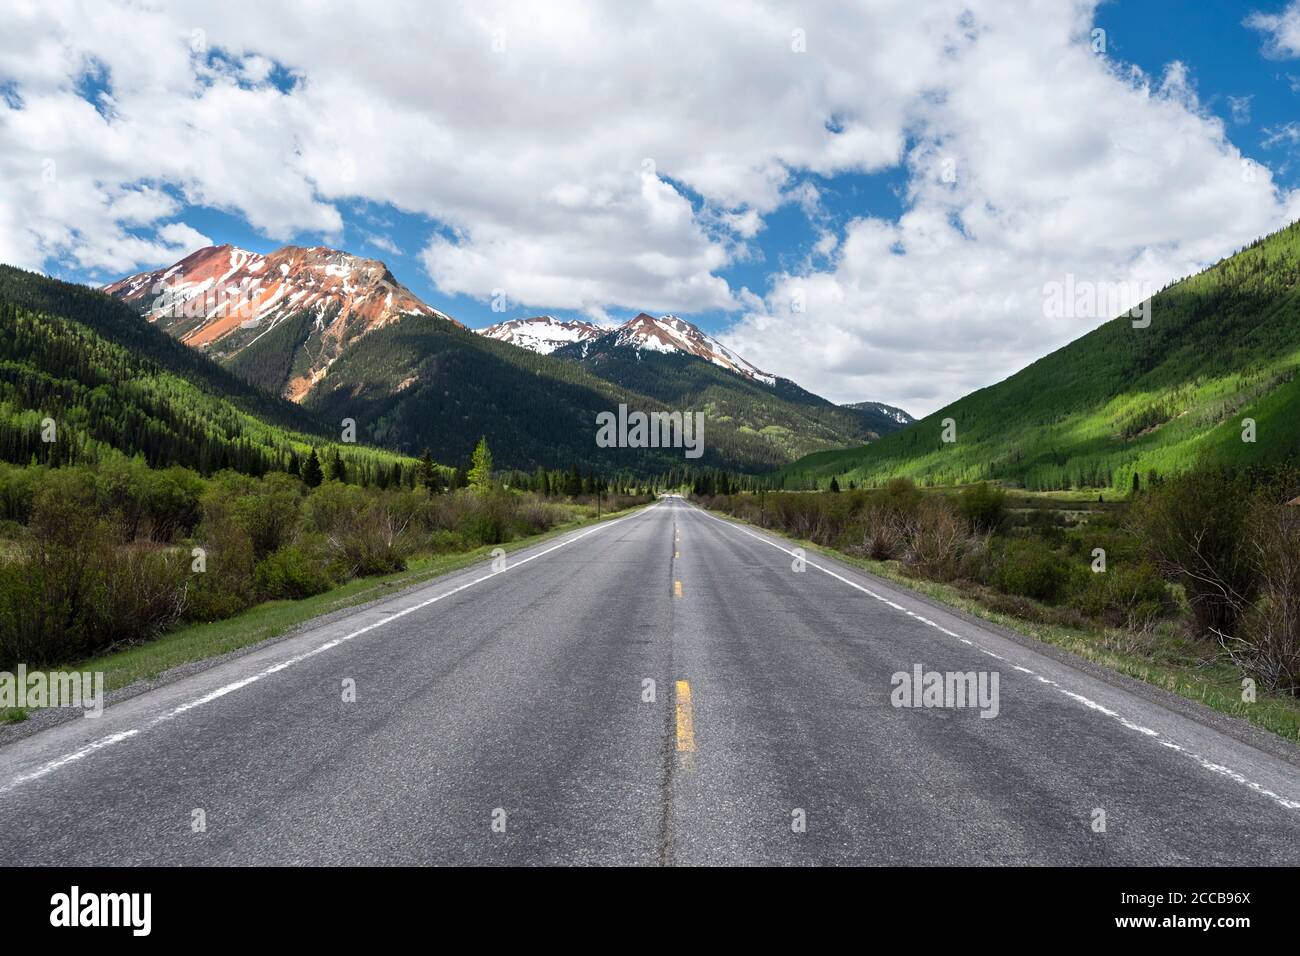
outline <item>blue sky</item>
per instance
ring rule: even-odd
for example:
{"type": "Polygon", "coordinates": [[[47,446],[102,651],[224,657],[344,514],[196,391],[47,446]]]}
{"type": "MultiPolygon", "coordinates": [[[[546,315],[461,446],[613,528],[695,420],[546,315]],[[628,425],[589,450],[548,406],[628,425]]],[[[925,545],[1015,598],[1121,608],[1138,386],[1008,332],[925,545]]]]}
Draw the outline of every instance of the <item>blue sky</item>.
{"type": "MultiPolygon", "coordinates": [[[[1106,3],[1099,8],[1095,24],[1106,31],[1109,54],[1157,76],[1169,62],[1182,61],[1189,67],[1203,107],[1225,120],[1231,138],[1245,154],[1270,166],[1281,184],[1293,189],[1300,180],[1296,141],[1268,144],[1269,134],[1300,118],[1300,63],[1263,56],[1260,33],[1243,26],[1243,18],[1253,10],[1269,11],[1270,4],[1199,4],[1168,0],[1106,3]]],[[[824,177],[810,174],[800,180],[815,183],[822,195],[824,221],[814,222],[800,206],[791,202],[768,214],[748,256],[717,272],[732,285],[764,293],[768,275],[776,269],[794,268],[812,253],[820,225],[841,226],[851,218],[867,215],[896,219],[902,213],[906,177],[901,167],[874,174],[845,173],[824,177]]],[[[566,317],[582,318],[581,311],[552,306],[512,304],[505,313],[493,313],[489,299],[440,291],[423,266],[419,256],[431,233],[443,227],[436,218],[386,205],[360,201],[340,204],[345,228],[340,245],[350,252],[384,260],[401,280],[423,298],[474,328],[545,311],[566,317]]],[[[288,243],[263,236],[235,214],[200,206],[188,206],[179,218],[220,243],[228,242],[257,252],[268,252],[288,243]]],[[[726,329],[736,314],[716,309],[686,315],[711,333],[726,329]]],[[[319,233],[296,233],[289,242],[304,245],[324,244],[338,239],[319,233]]],[[[63,274],[80,282],[118,277],[73,268],[63,274]]],[[[92,100],[104,86],[91,80],[83,89],[92,100]]],[[[616,310],[618,316],[634,314],[628,307],[616,310]]],[[[282,75],[281,87],[291,82],[282,75]]]]}
{"type": "Polygon", "coordinates": [[[540,20],[526,4],[501,1],[420,17],[421,6],[356,26],[350,38],[325,29],[348,5],[280,6],[256,29],[239,3],[220,13],[194,2],[147,13],[126,6],[97,22],[74,4],[57,3],[14,17],[12,46],[0,50],[0,128],[15,183],[50,164],[59,171],[0,211],[0,257],[78,281],[101,282],[175,261],[203,240],[267,252],[286,244],[327,244],[382,260],[423,299],[474,327],[540,312],[613,321],[643,310],[684,314],[758,364],[838,400],[879,399],[923,412],[1012,371],[1109,316],[1084,317],[1068,327],[1039,321],[1035,289],[1066,272],[1086,278],[1162,284],[1295,217],[1300,176],[1300,59],[1286,32],[1300,22],[1298,3],[1032,2],[1011,14],[993,2],[937,4],[928,18],[893,0],[854,10],[731,0],[708,10],[670,0],[623,11],[573,0],[540,20]],[[1261,163],[1259,181],[1236,182],[1242,156],[1261,163]],[[960,171],[950,183],[931,174],[947,159],[960,171]],[[507,289],[507,311],[491,310],[497,287],[507,289]],[[1095,27],[1104,31],[1104,51],[1089,50],[1095,27]]]}

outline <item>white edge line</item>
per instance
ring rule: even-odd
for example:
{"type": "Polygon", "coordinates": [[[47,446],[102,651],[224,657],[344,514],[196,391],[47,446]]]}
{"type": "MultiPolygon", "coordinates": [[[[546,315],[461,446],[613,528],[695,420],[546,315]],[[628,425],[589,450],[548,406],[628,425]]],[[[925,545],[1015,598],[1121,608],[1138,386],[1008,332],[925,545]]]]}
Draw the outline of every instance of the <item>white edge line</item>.
{"type": "MultiPolygon", "coordinates": [[[[1155,730],[1130,721],[1117,711],[1107,708],[1085,696],[1072,692],[1026,668],[1013,665],[1015,669],[1034,676],[1041,682],[1054,688],[1060,693],[1093,711],[1114,719],[1123,726],[1191,758],[1207,770],[1227,777],[1268,798],[1288,810],[1300,809],[1300,801],[1286,798],[1229,768],[1214,762],[1168,739],[1155,730]]],[[[808,559],[805,554],[804,560],[806,564],[871,597],[961,641],[998,660],[1006,659],[976,642],[960,636],[835,572],[808,559]]],[[[709,518],[796,558],[796,553],[765,537],[695,506],[698,512],[709,518]]]]}
{"type": "Polygon", "coordinates": [[[438,595],[403,609],[345,635],[325,642],[309,650],[281,661],[249,676],[217,688],[200,697],[177,706],[146,721],[143,725],[100,738],[75,751],[53,759],[24,774],[18,775],[0,788],[0,794],[7,793],[23,784],[42,777],[93,753],[131,738],[166,721],[232,693],[409,614],[443,600],[480,583],[535,560],[599,531],[627,520],[642,516],[657,506],[657,502],[637,512],[596,525],[526,558],[510,563],[501,571],[493,571],[438,595]]]}

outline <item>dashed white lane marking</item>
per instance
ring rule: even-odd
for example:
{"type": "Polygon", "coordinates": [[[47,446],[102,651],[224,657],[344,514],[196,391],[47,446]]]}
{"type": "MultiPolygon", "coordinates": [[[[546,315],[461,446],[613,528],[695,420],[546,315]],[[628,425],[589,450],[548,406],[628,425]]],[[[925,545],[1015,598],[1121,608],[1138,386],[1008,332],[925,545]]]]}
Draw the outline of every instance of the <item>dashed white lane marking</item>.
{"type": "MultiPolygon", "coordinates": [[[[1109,717],[1128,729],[1134,731],[1194,760],[1205,769],[1224,776],[1268,798],[1288,810],[1300,809],[1300,800],[1289,799],[1229,768],[1216,763],[1161,735],[1157,730],[1135,723],[1116,711],[1100,704],[1083,695],[1067,690],[1058,683],[1024,667],[1013,665],[1014,669],[1034,677],[1040,682],[1093,711],[1109,717]]],[[[923,623],[957,639],[961,642],[997,660],[1006,659],[977,642],[961,636],[877,593],[804,556],[805,564],[923,623]]],[[[795,552],[745,528],[697,508],[698,513],[793,557],[795,552]]]]}
{"type": "Polygon", "coordinates": [[[281,661],[249,676],[222,686],[200,697],[177,706],[150,719],[141,726],[100,738],[75,751],[53,759],[24,774],[18,775],[0,787],[0,794],[6,793],[23,784],[42,777],[95,752],[133,737],[158,725],[250,685],[360,636],[479,584],[576,542],[594,533],[649,513],[657,505],[652,505],[641,511],[594,526],[537,553],[508,564],[502,571],[492,571],[445,592],[405,608],[340,637],[329,640],[309,650],[281,661]]]}

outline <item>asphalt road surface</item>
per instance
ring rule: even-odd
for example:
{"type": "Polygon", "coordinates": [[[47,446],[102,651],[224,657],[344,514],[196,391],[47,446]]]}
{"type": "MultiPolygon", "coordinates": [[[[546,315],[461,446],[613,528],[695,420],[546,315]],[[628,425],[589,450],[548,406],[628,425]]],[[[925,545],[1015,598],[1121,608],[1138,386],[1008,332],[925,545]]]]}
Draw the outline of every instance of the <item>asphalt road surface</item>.
{"type": "Polygon", "coordinates": [[[514,553],[502,571],[481,564],[108,708],[100,719],[74,719],[0,749],[0,864],[1162,864],[1300,864],[1300,773],[1293,764],[1162,705],[1159,696],[1122,688],[823,557],[811,556],[802,572],[788,542],[718,519],[677,499],[514,553]],[[922,670],[998,675],[997,715],[985,718],[977,706],[894,707],[894,674],[922,670]]]}

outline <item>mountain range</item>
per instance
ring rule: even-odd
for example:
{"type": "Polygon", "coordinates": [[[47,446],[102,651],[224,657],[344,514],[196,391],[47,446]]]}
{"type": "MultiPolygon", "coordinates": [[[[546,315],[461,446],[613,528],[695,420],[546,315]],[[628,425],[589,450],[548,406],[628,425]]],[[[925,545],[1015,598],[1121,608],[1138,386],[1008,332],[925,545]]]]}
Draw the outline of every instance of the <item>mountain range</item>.
{"type": "Polygon", "coordinates": [[[75,436],[56,453],[91,459],[106,447],[143,455],[150,464],[193,463],[204,469],[284,467],[310,447],[336,442],[342,419],[355,419],[361,441],[382,449],[344,448],[376,476],[427,446],[442,463],[462,463],[480,434],[488,437],[503,467],[595,467],[650,472],[683,465],[672,449],[597,449],[592,438],[595,415],[623,404],[648,411],[703,410],[708,421],[704,464],[770,474],[774,484],[794,487],[879,482],[902,474],[928,484],[960,484],[989,479],[1032,489],[1111,488],[1122,491],[1205,458],[1236,467],[1300,463],[1300,226],[1296,223],[1155,294],[1145,328],[1121,315],[1011,376],[915,422],[902,410],[871,401],[838,406],[753,366],[680,317],[640,314],[613,328],[544,316],[511,320],[476,333],[418,299],[380,263],[328,249],[288,247],[263,257],[227,246],[201,250],[171,267],[125,278],[99,291],[0,266],[0,458],[21,462],[55,453],[33,440],[33,425],[52,412],[75,436]]]}
{"type": "Polygon", "coordinates": [[[298,404],[324,421],[355,420],[360,439],[410,455],[428,447],[440,461],[463,461],[481,435],[498,451],[498,464],[518,468],[582,466],[657,471],[681,462],[670,449],[597,449],[594,442],[595,415],[623,404],[648,411],[703,411],[709,427],[703,464],[749,471],[767,471],[806,453],[874,440],[900,427],[907,418],[834,404],[756,367],[683,318],[642,313],[613,328],[547,316],[507,320],[475,333],[418,298],[380,262],[328,248],[287,246],[264,256],[226,245],[202,248],[169,267],[128,276],[104,287],[103,292],[135,308],[149,322],[252,384],[298,404]]]}

